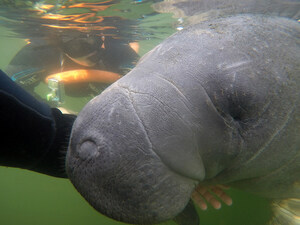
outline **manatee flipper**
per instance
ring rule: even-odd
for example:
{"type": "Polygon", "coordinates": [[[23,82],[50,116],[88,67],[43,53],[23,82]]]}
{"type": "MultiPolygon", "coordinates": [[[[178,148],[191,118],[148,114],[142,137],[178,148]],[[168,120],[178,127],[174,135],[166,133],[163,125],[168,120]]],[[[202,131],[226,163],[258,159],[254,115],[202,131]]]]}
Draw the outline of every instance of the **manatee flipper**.
{"type": "Polygon", "coordinates": [[[173,220],[173,221],[179,225],[199,225],[199,218],[197,212],[193,203],[191,199],[189,202],[182,212],[176,216],[173,220]]]}
{"type": "Polygon", "coordinates": [[[294,198],[290,198],[292,199],[287,199],[273,202],[272,206],[273,206],[274,215],[269,224],[272,225],[280,225],[284,224],[295,225],[299,225],[300,223],[300,199],[294,198]]]}

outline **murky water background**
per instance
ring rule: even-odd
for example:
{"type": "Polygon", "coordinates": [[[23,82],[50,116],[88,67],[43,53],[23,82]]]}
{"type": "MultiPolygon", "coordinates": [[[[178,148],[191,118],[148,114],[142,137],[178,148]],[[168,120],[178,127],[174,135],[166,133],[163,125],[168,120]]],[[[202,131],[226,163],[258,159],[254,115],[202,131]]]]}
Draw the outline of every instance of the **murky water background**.
{"type": "MultiPolygon", "coordinates": [[[[122,44],[139,43],[138,57],[140,57],[178,29],[181,29],[181,20],[172,18],[172,14],[157,14],[150,5],[158,1],[109,0],[105,1],[17,1],[4,0],[0,2],[0,68],[5,70],[16,54],[27,46],[29,42],[52,48],[58,48],[60,64],[54,69],[63,71],[65,66],[65,56],[60,45],[76,38],[112,38],[122,44]]],[[[7,225],[79,225],[122,224],[103,216],[90,207],[76,191],[68,180],[55,178],[19,169],[0,167],[0,224],[7,225]]],[[[266,224],[271,215],[268,201],[249,194],[234,190],[228,190],[233,199],[232,207],[223,206],[221,210],[214,210],[210,208],[204,212],[199,212],[201,224],[206,225],[261,225],[266,224]]],[[[100,86],[91,82],[82,95],[80,93],[84,89],[76,89],[79,95],[69,94],[64,95],[64,102],[58,105],[74,112],[79,112],[84,105],[103,88],[108,85],[100,86]]],[[[40,79],[32,87],[23,87],[50,105],[59,104],[46,98],[51,92],[44,80],[40,79]]],[[[122,77],[129,68],[121,65],[118,72],[122,77]]],[[[104,67],[108,71],[109,66],[104,67]]],[[[173,224],[171,221],[165,224],[173,224]]]]}

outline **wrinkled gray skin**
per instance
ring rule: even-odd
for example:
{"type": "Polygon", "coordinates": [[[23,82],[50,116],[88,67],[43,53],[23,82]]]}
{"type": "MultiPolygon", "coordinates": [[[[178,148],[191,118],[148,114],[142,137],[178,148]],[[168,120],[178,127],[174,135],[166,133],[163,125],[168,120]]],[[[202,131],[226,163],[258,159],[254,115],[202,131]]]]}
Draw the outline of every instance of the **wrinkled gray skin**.
{"type": "Polygon", "coordinates": [[[174,17],[179,18],[183,18],[183,24],[193,24],[222,17],[230,15],[246,13],[256,14],[260,14],[284,17],[292,18],[296,20],[300,19],[300,0],[164,0],[153,5],[153,7],[157,12],[164,13],[172,13],[174,17]]]}
{"type": "Polygon", "coordinates": [[[184,209],[195,186],[200,182],[204,184],[226,184],[267,197],[276,199],[292,197],[300,199],[300,78],[299,74],[300,54],[299,44],[300,26],[296,21],[277,17],[242,15],[204,23],[190,27],[170,37],[142,58],[135,69],[105,90],[102,94],[90,101],[80,113],[74,124],[67,159],[67,172],[74,186],[95,209],[109,217],[129,223],[142,224],[155,223],[173,218],[184,209]]]}

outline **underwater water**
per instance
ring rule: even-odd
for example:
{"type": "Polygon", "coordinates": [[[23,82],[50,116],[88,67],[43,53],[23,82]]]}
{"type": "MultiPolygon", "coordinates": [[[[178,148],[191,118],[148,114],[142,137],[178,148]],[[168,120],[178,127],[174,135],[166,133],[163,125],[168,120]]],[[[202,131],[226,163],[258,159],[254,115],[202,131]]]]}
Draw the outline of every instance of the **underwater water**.
{"type": "MultiPolygon", "coordinates": [[[[109,50],[119,57],[119,51],[124,48],[125,53],[133,54],[132,59],[125,57],[121,58],[125,63],[120,63],[108,56],[97,65],[93,65],[98,70],[112,72],[121,77],[133,67],[139,58],[167,37],[181,28],[180,21],[174,19],[170,13],[160,14],[155,12],[151,6],[155,1],[135,1],[131,0],[107,1],[48,1],[0,1],[0,68],[12,76],[22,71],[26,71],[29,59],[31,68],[39,65],[38,59],[44,58],[41,63],[46,65],[46,70],[37,78],[29,73],[16,78],[16,82],[22,82],[27,79],[34,79],[33,83],[23,83],[25,89],[41,100],[52,106],[62,107],[71,112],[78,113],[87,102],[102,91],[110,83],[94,82],[65,83],[62,89],[62,99],[58,99],[53,96],[53,89],[44,81],[48,75],[65,71],[71,69],[83,69],[82,65],[73,66],[75,61],[84,64],[92,63],[88,57],[95,52],[83,52],[91,46],[98,45],[99,51],[106,51],[111,43],[116,44],[119,48],[109,50]],[[12,59],[21,51],[30,57],[23,62],[21,57],[17,63],[12,63],[12,59]],[[45,48],[44,52],[37,52],[25,48],[31,45],[45,48]],[[53,53],[57,58],[57,62],[50,62],[53,53]],[[65,45],[72,44],[70,48],[65,49],[65,45]],[[80,49],[81,44],[87,48],[80,49]],[[100,38],[100,43],[94,42],[100,38]],[[82,50],[84,55],[78,55],[82,50]],[[79,50],[72,47],[79,46],[79,50]]],[[[7,225],[79,225],[83,224],[90,225],[96,224],[115,225],[123,223],[112,220],[95,211],[79,194],[68,180],[55,178],[37,173],[19,169],[0,167],[0,224],[7,225]]],[[[210,208],[206,211],[198,210],[201,224],[206,225],[266,225],[271,216],[271,211],[269,201],[254,195],[229,188],[228,192],[234,201],[231,207],[223,205],[219,211],[210,208]]],[[[176,224],[170,221],[163,224],[176,224]]]]}

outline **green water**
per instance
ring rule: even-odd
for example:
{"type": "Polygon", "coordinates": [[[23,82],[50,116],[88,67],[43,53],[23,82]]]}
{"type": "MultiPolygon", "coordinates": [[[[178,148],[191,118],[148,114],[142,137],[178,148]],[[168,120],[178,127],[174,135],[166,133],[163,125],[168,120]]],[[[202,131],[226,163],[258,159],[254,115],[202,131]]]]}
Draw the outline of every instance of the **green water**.
{"type": "MultiPolygon", "coordinates": [[[[113,225],[122,224],[103,216],[94,210],[79,194],[68,180],[55,178],[37,173],[19,169],[0,167],[0,225],[87,225],[113,225]]],[[[220,210],[214,210],[210,208],[206,211],[202,211],[198,209],[201,223],[203,225],[265,225],[271,216],[269,202],[261,198],[236,190],[229,189],[228,192],[233,199],[233,205],[229,207],[224,205],[220,210]]],[[[18,51],[25,45],[25,40],[0,35],[0,50],[1,54],[0,63],[0,68],[4,68],[18,51]]],[[[149,50],[174,31],[171,27],[168,31],[160,34],[159,38],[140,41],[140,54],[142,55],[149,50]]],[[[66,107],[78,113],[90,98],[81,98],[67,97],[66,102],[66,107]]],[[[172,19],[170,15],[158,15],[155,17],[150,17],[146,19],[144,24],[140,25],[150,27],[159,20],[163,20],[167,23],[172,24],[172,19]]],[[[36,89],[43,99],[49,91],[46,85],[41,83],[36,89]]],[[[1,34],[9,33],[8,29],[1,28],[1,34]]],[[[174,222],[167,222],[170,225],[174,222]]]]}
{"type": "MultiPolygon", "coordinates": [[[[0,220],[2,225],[73,225],[113,225],[122,224],[103,216],[93,209],[76,191],[68,180],[55,178],[48,176],[20,169],[6,168],[1,167],[0,170],[1,183],[0,188],[0,220]]],[[[203,225],[265,225],[270,217],[270,211],[268,202],[255,196],[235,190],[229,190],[228,193],[233,197],[233,205],[229,207],[224,205],[220,210],[214,210],[210,208],[206,211],[199,211],[200,220],[203,225]]],[[[169,225],[174,223],[168,222],[169,225]]]]}

